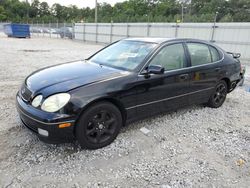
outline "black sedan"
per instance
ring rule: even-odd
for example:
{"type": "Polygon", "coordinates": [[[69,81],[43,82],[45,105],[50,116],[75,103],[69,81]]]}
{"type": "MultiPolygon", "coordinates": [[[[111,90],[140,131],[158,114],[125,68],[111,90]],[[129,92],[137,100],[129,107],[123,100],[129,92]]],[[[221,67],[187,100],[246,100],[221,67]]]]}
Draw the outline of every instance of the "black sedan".
{"type": "Polygon", "coordinates": [[[174,109],[193,104],[205,104],[210,107],[217,108],[223,104],[227,94],[235,88],[240,80],[241,66],[238,57],[230,55],[215,45],[201,40],[156,38],[135,38],[121,40],[106,47],[85,60],[58,65],[39,70],[27,77],[16,97],[18,111],[21,119],[25,126],[37,134],[41,140],[52,143],[65,142],[77,140],[83,148],[94,149],[100,148],[108,145],[116,138],[122,126],[132,122],[174,109]]]}

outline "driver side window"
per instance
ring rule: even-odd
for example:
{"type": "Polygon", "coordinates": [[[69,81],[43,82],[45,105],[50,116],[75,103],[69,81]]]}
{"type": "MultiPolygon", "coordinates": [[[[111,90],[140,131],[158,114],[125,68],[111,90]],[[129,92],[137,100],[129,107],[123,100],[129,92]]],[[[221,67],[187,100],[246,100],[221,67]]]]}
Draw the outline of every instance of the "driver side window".
{"type": "Polygon", "coordinates": [[[174,44],[163,47],[160,51],[153,59],[150,63],[150,65],[159,65],[165,68],[166,71],[171,70],[180,69],[184,67],[185,67],[185,52],[182,44],[180,43],[176,44],[174,44]]]}

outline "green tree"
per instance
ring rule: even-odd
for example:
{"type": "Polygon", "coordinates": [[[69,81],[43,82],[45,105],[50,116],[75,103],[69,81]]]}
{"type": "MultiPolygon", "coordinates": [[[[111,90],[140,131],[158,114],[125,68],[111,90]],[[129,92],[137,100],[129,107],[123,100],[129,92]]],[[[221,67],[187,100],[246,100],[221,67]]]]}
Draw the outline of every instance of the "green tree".
{"type": "Polygon", "coordinates": [[[31,5],[30,8],[29,16],[32,18],[37,17],[39,14],[39,10],[40,4],[39,0],[34,0],[31,5]]]}
{"type": "MultiPolygon", "coordinates": [[[[210,22],[214,20],[214,16],[218,11],[217,21],[250,22],[250,0],[174,0],[128,0],[120,3],[116,3],[113,7],[109,4],[105,3],[98,4],[98,18],[99,22],[149,22],[175,22],[176,20],[181,18],[182,7],[184,7],[184,20],[191,22],[210,22]]],[[[45,2],[37,0],[33,0],[31,4],[25,2],[20,0],[0,0],[0,21],[25,22],[29,21],[48,22],[53,22],[57,21],[62,22],[79,22],[83,20],[86,22],[93,22],[94,20],[95,10],[90,8],[79,8],[75,6],[68,6],[70,7],[63,6],[57,3],[51,7],[45,2]]]]}
{"type": "Polygon", "coordinates": [[[44,2],[40,3],[40,4],[38,12],[38,15],[41,17],[45,16],[49,16],[50,14],[50,10],[48,9],[50,9],[48,4],[46,3],[48,2],[44,2]]]}
{"type": "Polygon", "coordinates": [[[7,16],[3,6],[0,6],[0,21],[6,21],[7,20],[7,16]]]}

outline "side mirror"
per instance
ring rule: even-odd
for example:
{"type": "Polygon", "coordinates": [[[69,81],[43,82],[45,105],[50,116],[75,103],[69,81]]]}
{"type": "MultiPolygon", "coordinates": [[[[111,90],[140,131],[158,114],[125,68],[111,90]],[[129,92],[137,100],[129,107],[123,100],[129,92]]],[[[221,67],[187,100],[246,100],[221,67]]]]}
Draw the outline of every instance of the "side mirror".
{"type": "Polygon", "coordinates": [[[165,70],[164,67],[163,67],[160,65],[150,65],[147,70],[148,73],[151,74],[149,73],[156,74],[163,74],[165,70]]]}

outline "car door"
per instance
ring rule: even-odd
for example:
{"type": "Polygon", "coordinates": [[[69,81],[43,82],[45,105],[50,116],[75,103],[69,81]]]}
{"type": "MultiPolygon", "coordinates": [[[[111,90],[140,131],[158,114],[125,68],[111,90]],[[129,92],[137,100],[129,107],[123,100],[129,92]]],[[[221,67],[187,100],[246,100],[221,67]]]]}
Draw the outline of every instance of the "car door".
{"type": "Polygon", "coordinates": [[[202,103],[207,102],[220,76],[222,70],[220,66],[221,61],[222,59],[222,55],[216,48],[205,43],[195,42],[190,41],[186,43],[186,45],[191,65],[190,70],[190,95],[189,99],[191,104],[202,103]]]}
{"type": "Polygon", "coordinates": [[[168,44],[159,49],[151,59],[142,72],[146,70],[150,65],[159,65],[165,68],[165,72],[161,74],[145,74],[147,75],[140,74],[138,75],[137,90],[137,117],[145,117],[165,111],[187,105],[188,103],[188,98],[189,82],[190,78],[189,71],[186,67],[187,67],[187,63],[186,52],[183,43],[171,43],[173,44],[168,44]]]}

